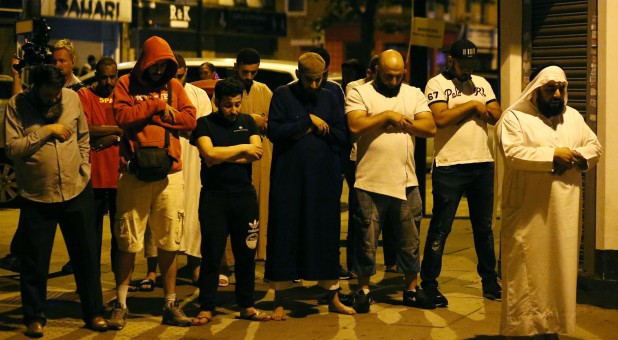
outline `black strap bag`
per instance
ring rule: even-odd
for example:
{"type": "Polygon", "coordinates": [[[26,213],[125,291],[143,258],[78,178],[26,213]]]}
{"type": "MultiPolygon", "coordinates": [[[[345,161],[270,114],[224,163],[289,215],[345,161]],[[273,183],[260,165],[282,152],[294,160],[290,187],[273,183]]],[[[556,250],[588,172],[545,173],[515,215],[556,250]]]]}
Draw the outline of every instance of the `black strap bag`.
{"type": "MultiPolygon", "coordinates": [[[[157,181],[166,178],[172,168],[173,162],[173,158],[169,156],[168,152],[170,141],[170,133],[166,127],[165,130],[165,143],[163,149],[155,146],[142,147],[140,144],[134,152],[131,162],[131,167],[137,178],[143,181],[157,181]]],[[[168,105],[171,105],[171,84],[168,84],[168,105]]]]}

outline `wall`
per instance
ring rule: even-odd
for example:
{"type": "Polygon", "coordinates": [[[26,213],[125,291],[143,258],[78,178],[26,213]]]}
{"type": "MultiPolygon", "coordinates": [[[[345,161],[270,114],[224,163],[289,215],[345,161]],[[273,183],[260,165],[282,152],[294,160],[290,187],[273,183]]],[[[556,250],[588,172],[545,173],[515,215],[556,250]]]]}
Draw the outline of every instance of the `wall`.
{"type": "Polygon", "coordinates": [[[618,134],[615,133],[615,129],[618,125],[618,116],[614,113],[618,105],[618,99],[613,90],[618,88],[618,65],[616,61],[618,57],[618,21],[614,19],[618,16],[618,2],[607,0],[598,0],[598,60],[599,64],[598,71],[598,119],[597,134],[604,149],[604,153],[597,167],[597,225],[596,250],[618,250],[618,197],[616,190],[618,186],[618,177],[615,172],[618,167],[618,134]]]}

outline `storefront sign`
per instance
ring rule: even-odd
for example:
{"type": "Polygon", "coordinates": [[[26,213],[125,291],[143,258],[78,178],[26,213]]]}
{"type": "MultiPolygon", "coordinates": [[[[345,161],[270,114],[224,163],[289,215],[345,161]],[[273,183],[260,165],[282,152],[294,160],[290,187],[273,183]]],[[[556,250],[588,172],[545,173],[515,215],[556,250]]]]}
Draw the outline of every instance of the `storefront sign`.
{"type": "Polygon", "coordinates": [[[412,45],[438,48],[442,48],[443,44],[445,24],[443,20],[431,19],[420,17],[414,17],[412,22],[411,43],[412,45]]]}
{"type": "Polygon", "coordinates": [[[169,5],[170,13],[170,28],[189,28],[189,24],[191,20],[189,13],[191,8],[190,6],[183,6],[169,5]]]}
{"type": "Polygon", "coordinates": [[[41,12],[42,16],[65,18],[104,21],[123,22],[131,22],[132,8],[132,2],[129,0],[41,0],[41,12]]]}

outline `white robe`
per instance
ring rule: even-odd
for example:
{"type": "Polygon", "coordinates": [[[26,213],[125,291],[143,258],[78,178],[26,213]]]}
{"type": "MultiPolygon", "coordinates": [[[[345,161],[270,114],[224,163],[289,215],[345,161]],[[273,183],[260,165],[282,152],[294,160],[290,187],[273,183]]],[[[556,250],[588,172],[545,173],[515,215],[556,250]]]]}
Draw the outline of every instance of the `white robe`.
{"type": "Polygon", "coordinates": [[[502,301],[501,334],[509,336],[523,336],[550,333],[571,333],[575,331],[577,271],[581,220],[581,193],[582,179],[581,172],[574,168],[559,176],[552,173],[554,148],[566,147],[577,151],[588,160],[588,170],[597,163],[602,151],[596,136],[585,123],[582,116],[573,108],[567,106],[566,113],[548,119],[541,115],[529,101],[524,101],[504,113],[496,128],[498,142],[505,161],[505,168],[502,197],[502,225],[501,229],[503,290],[502,301]]]}
{"type": "MultiPolygon", "coordinates": [[[[198,149],[189,143],[188,135],[183,135],[180,139],[182,150],[182,159],[183,173],[185,184],[185,205],[184,234],[181,241],[180,250],[191,256],[201,258],[201,233],[198,215],[199,200],[201,188],[201,181],[200,177],[201,163],[198,149]]],[[[190,100],[196,108],[196,120],[211,113],[212,109],[210,99],[205,91],[191,84],[187,83],[185,86],[185,90],[190,100]]]]}

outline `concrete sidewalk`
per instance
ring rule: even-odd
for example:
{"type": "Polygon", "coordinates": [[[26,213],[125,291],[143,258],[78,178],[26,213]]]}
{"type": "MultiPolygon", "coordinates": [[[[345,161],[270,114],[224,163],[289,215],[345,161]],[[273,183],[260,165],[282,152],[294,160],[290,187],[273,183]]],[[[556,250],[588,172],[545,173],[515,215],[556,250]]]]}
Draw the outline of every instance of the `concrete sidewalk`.
{"type": "MultiPolygon", "coordinates": [[[[95,333],[83,328],[73,276],[60,273],[61,267],[68,260],[60,231],[56,237],[48,284],[48,324],[45,328],[45,338],[99,338],[224,339],[427,339],[499,338],[500,302],[483,299],[480,279],[476,273],[476,257],[473,246],[471,226],[466,216],[466,205],[464,201],[446,246],[442,274],[440,278],[441,290],[449,300],[449,307],[428,311],[405,307],[402,303],[403,281],[401,275],[384,272],[382,250],[378,250],[378,273],[372,279],[372,290],[375,300],[370,313],[353,316],[329,314],[325,305],[318,305],[316,300],[324,292],[315,286],[315,282],[302,282],[290,291],[296,302],[287,321],[259,323],[235,319],[239,312],[234,303],[234,276],[229,286],[220,290],[218,297],[218,314],[210,325],[200,327],[180,328],[161,325],[162,297],[163,291],[159,284],[154,292],[130,293],[129,300],[130,317],[124,330],[95,333]]],[[[560,339],[618,339],[618,308],[616,294],[578,291],[578,329],[572,337],[561,336],[560,339]]],[[[18,275],[0,268],[0,338],[22,338],[25,328],[21,323],[21,307],[18,275]]],[[[9,246],[18,218],[18,210],[0,209],[0,257],[9,252],[9,246]]],[[[102,283],[105,303],[114,299],[114,278],[111,272],[108,252],[110,235],[106,224],[104,236],[104,250],[102,258],[102,283]]],[[[198,313],[196,301],[197,292],[187,275],[178,279],[177,293],[189,317],[198,313]]],[[[257,262],[256,285],[257,308],[269,312],[273,307],[273,293],[263,281],[264,262],[257,262]]],[[[144,257],[138,255],[135,278],[144,278],[146,267],[144,257]]],[[[341,282],[344,293],[357,289],[355,280],[341,282]]],[[[346,238],[347,212],[342,214],[342,241],[346,238]]],[[[422,242],[427,234],[429,218],[422,221],[422,242]]],[[[180,256],[179,267],[186,265],[186,257],[180,256]]],[[[499,233],[499,222],[494,232],[497,240],[499,233]]],[[[341,263],[345,263],[345,252],[343,248],[341,263]]]]}

